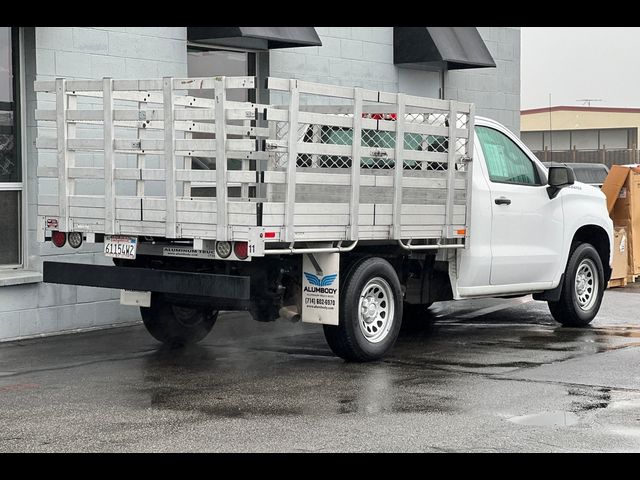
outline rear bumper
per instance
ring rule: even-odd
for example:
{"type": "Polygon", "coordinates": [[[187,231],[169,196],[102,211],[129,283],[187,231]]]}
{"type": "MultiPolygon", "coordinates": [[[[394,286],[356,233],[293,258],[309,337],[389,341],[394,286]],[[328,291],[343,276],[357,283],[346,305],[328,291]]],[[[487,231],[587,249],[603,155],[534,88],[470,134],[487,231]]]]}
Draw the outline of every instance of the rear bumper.
{"type": "Polygon", "coordinates": [[[160,293],[240,300],[250,300],[250,277],[162,270],[143,268],[108,266],[47,261],[43,263],[43,282],[52,283],[155,292],[160,293]]]}

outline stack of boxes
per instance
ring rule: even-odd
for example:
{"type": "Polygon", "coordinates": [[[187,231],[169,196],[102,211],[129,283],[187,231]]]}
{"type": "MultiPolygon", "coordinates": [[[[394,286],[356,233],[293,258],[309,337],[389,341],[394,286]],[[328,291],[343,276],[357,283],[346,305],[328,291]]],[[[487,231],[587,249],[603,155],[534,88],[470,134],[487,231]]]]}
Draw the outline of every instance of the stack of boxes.
{"type": "Polygon", "coordinates": [[[614,241],[613,270],[609,286],[624,286],[629,282],[634,282],[640,274],[640,166],[627,166],[613,165],[602,187],[603,192],[607,198],[607,207],[614,224],[614,241]]]}

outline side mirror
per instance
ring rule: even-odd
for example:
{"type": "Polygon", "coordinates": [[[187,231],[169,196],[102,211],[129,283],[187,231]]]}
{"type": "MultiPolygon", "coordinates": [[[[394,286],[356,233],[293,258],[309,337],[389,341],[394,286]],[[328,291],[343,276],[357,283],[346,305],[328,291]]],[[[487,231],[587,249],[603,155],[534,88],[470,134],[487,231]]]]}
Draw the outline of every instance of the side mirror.
{"type": "Polygon", "coordinates": [[[575,176],[572,169],[564,165],[557,166],[550,166],[548,170],[548,184],[547,191],[550,199],[555,198],[561,189],[575,183],[575,176]]]}

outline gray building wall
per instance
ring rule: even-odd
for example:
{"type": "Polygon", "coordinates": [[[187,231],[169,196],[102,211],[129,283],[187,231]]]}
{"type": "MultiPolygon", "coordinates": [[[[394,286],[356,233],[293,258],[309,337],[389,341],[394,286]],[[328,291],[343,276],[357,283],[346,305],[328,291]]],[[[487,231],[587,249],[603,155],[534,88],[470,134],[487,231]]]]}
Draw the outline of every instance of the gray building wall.
{"type": "MultiPolygon", "coordinates": [[[[52,108],[51,95],[33,93],[33,80],[50,80],[61,76],[78,79],[108,76],[116,78],[150,78],[166,76],[187,76],[186,27],[38,27],[24,28],[26,129],[27,180],[26,184],[28,233],[25,245],[28,269],[36,274],[25,274],[22,281],[35,282],[17,285],[17,280],[7,281],[0,277],[0,340],[125,324],[140,321],[137,308],[119,306],[118,291],[41,283],[36,281],[44,260],[110,264],[97,245],[82,245],[78,251],[66,247],[62,250],[36,241],[36,218],[37,188],[48,194],[53,185],[36,181],[36,167],[39,161],[46,165],[52,159],[35,150],[36,126],[34,113],[36,108],[52,108]]],[[[301,78],[311,81],[438,97],[439,73],[399,68],[393,65],[393,27],[317,27],[323,46],[270,51],[269,58],[271,76],[301,78]]],[[[483,27],[478,29],[497,63],[498,69],[478,69],[450,72],[445,77],[445,97],[477,103],[477,113],[495,118],[517,132],[519,125],[519,77],[520,37],[518,28],[483,27]]]]}
{"type": "MultiPolygon", "coordinates": [[[[309,81],[349,86],[359,86],[365,88],[438,97],[439,73],[398,67],[393,64],[393,27],[315,27],[322,41],[322,46],[270,51],[270,75],[284,78],[291,77],[309,81]]],[[[520,30],[516,27],[477,27],[496,63],[496,68],[485,68],[448,71],[445,75],[445,98],[475,103],[477,114],[495,119],[519,135],[520,115],[520,30]]]]}
{"type": "MultiPolygon", "coordinates": [[[[187,77],[186,27],[103,27],[87,28],[65,27],[37,27],[24,29],[27,168],[28,237],[26,242],[28,270],[42,271],[42,261],[49,260],[109,264],[98,245],[83,245],[76,251],[68,247],[57,249],[51,243],[41,244],[36,241],[36,218],[37,186],[36,169],[39,153],[35,150],[36,124],[34,115],[36,104],[41,108],[52,108],[46,94],[38,94],[38,100],[33,92],[33,80],[49,80],[60,77],[80,79],[110,76],[117,78],[151,78],[165,76],[187,77]]],[[[138,308],[119,306],[119,291],[103,289],[38,283],[0,286],[0,340],[9,340],[22,337],[132,323],[140,320],[138,308]]]]}
{"type": "Polygon", "coordinates": [[[489,117],[503,124],[518,135],[520,130],[520,27],[477,27],[496,64],[496,68],[457,70],[447,72],[445,76],[445,94],[446,98],[475,103],[477,115],[489,117]]]}

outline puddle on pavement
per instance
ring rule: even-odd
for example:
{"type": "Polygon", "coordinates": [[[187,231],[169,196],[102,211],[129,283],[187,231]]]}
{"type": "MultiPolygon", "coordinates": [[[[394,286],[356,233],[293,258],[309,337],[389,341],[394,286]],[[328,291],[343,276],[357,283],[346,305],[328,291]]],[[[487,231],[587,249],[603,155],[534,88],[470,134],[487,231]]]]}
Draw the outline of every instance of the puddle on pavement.
{"type": "Polygon", "coordinates": [[[515,341],[506,341],[505,345],[515,349],[552,351],[563,352],[573,352],[583,354],[602,353],[623,348],[640,346],[640,342],[628,339],[640,338],[640,331],[637,327],[601,328],[594,327],[579,329],[559,327],[551,330],[538,330],[526,332],[515,341]]]}
{"type": "Polygon", "coordinates": [[[631,437],[636,439],[640,439],[640,428],[620,425],[615,425],[607,428],[606,429],[607,432],[623,436],[631,437]]]}
{"type": "Polygon", "coordinates": [[[593,332],[597,334],[611,336],[615,336],[636,338],[640,338],[640,331],[637,327],[627,326],[620,326],[622,327],[608,328],[602,328],[594,327],[593,332]]]}
{"type": "Polygon", "coordinates": [[[575,413],[563,411],[556,411],[554,412],[545,412],[514,417],[509,418],[508,421],[521,425],[534,426],[569,426],[577,424],[579,422],[579,418],[575,413]]]}
{"type": "Polygon", "coordinates": [[[613,402],[609,405],[609,409],[616,410],[625,410],[640,409],[640,398],[633,399],[621,400],[613,402]]]}

